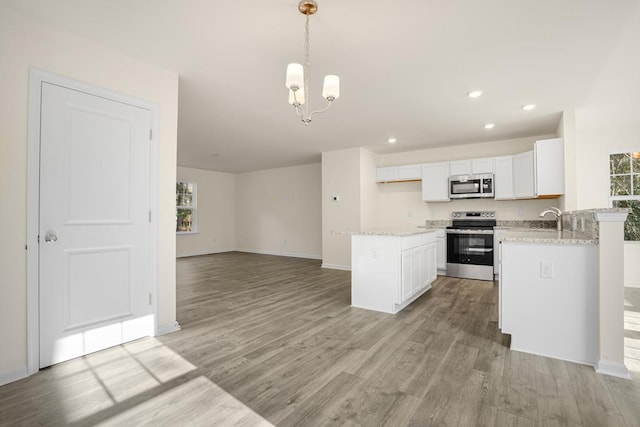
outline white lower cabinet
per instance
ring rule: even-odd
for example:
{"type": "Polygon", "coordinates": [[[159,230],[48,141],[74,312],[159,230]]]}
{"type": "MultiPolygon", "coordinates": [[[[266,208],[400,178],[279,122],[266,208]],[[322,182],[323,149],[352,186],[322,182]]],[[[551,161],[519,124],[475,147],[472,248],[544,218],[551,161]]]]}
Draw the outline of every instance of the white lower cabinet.
{"type": "Polygon", "coordinates": [[[399,235],[382,235],[360,234],[352,236],[352,306],[390,313],[397,313],[431,288],[431,284],[437,277],[437,248],[435,232],[426,232],[409,236],[399,235]]]}
{"type": "Polygon", "coordinates": [[[436,259],[437,273],[444,275],[446,275],[446,234],[445,230],[436,230],[436,259]]]}

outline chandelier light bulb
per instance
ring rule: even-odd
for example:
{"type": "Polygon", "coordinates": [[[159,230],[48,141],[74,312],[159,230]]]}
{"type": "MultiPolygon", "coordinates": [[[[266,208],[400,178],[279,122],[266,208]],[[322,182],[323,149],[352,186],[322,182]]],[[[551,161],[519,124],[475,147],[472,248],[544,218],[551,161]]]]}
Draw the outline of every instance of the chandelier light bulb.
{"type": "Polygon", "coordinates": [[[323,89],[322,96],[329,100],[333,100],[338,99],[340,95],[339,84],[339,77],[335,75],[326,75],[324,78],[323,89]]]}
{"type": "Polygon", "coordinates": [[[290,90],[289,91],[289,102],[290,104],[295,106],[296,104],[300,105],[304,105],[305,103],[305,95],[304,88],[301,88],[296,91],[290,90]]]}
{"type": "Polygon", "coordinates": [[[286,79],[286,87],[291,90],[304,88],[304,69],[302,65],[297,63],[291,63],[287,66],[286,79]]]}

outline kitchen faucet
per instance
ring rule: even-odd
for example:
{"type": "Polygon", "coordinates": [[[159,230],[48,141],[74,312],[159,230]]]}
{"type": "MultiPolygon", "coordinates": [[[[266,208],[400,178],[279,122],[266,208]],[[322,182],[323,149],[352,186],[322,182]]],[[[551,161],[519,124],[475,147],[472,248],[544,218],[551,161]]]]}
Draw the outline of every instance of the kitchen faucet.
{"type": "Polygon", "coordinates": [[[539,214],[540,217],[543,217],[548,214],[552,214],[556,219],[557,225],[557,231],[562,231],[562,211],[558,208],[554,207],[550,207],[539,214]]]}

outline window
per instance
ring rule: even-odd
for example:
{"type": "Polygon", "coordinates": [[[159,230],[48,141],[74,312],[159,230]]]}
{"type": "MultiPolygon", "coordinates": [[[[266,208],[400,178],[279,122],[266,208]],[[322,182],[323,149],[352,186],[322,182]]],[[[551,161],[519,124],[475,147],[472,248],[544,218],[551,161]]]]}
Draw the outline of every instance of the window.
{"type": "Polygon", "coordinates": [[[620,152],[610,154],[610,197],[613,207],[630,208],[631,210],[626,220],[624,233],[625,237],[625,241],[640,241],[640,152],[620,152]]]}
{"type": "Polygon", "coordinates": [[[178,181],[176,184],[176,232],[181,233],[196,233],[196,228],[197,188],[196,183],[190,182],[178,181]]]}

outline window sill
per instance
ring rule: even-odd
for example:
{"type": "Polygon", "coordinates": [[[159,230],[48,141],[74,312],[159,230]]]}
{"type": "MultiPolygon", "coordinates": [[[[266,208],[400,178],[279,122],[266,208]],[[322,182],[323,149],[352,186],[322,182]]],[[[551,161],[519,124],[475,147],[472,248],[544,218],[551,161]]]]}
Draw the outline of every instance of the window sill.
{"type": "Polygon", "coordinates": [[[185,231],[183,232],[176,232],[176,235],[184,235],[199,234],[199,232],[197,231],[185,231]]]}

